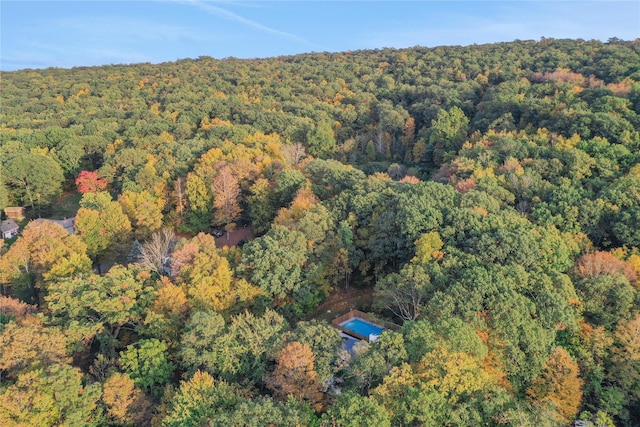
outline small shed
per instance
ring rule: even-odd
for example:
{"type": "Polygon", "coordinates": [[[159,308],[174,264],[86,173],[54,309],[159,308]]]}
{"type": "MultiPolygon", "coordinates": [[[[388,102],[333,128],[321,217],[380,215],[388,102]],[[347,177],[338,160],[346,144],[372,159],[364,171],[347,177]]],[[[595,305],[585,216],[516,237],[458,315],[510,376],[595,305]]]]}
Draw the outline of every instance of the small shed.
{"type": "Polygon", "coordinates": [[[4,210],[7,218],[9,219],[22,220],[25,216],[25,211],[24,207],[6,207],[4,210]]]}
{"type": "Polygon", "coordinates": [[[18,224],[12,219],[2,220],[0,227],[1,234],[3,239],[8,239],[17,236],[20,228],[18,224]]]}

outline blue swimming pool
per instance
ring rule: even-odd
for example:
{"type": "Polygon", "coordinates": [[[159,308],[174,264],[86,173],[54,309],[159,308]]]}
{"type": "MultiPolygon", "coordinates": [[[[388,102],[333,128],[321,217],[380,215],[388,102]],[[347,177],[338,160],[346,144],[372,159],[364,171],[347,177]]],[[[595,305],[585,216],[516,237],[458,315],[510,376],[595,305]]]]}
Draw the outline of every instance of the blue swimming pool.
{"type": "Polygon", "coordinates": [[[339,324],[344,328],[366,337],[369,337],[370,334],[380,335],[380,333],[385,329],[383,328],[359,318],[355,317],[339,324]]]}

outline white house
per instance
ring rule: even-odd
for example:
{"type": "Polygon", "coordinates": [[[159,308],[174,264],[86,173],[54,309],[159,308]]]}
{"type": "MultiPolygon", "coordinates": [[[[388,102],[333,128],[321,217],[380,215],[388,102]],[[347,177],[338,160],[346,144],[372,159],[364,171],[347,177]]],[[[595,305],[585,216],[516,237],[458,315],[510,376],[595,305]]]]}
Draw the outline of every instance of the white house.
{"type": "Polygon", "coordinates": [[[17,236],[19,232],[19,225],[12,219],[2,220],[0,227],[1,234],[3,239],[8,239],[17,236]]]}

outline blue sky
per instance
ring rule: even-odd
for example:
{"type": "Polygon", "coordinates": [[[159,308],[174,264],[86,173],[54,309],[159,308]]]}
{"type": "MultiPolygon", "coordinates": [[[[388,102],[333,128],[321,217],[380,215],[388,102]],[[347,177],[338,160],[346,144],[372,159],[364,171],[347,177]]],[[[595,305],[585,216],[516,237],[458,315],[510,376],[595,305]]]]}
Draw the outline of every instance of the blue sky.
{"type": "Polygon", "coordinates": [[[612,37],[630,40],[640,37],[640,1],[456,1],[214,1],[210,0],[122,1],[57,1],[1,0],[0,5],[1,27],[0,70],[31,68],[64,67],[146,62],[156,63],[200,56],[256,58],[324,51],[330,52],[387,47],[462,45],[541,38],[574,38],[607,40],[612,37]]]}

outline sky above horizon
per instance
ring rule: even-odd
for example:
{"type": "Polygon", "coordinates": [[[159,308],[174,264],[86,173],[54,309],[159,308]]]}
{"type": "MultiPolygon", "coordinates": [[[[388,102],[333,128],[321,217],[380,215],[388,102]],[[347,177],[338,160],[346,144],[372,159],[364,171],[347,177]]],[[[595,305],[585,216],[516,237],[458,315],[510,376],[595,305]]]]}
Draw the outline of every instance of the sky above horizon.
{"type": "Polygon", "coordinates": [[[640,38],[640,1],[406,1],[309,1],[155,0],[123,1],[91,0],[61,1],[1,0],[0,5],[0,69],[6,71],[28,68],[70,67],[149,62],[158,63],[202,56],[248,58],[261,58],[312,52],[333,52],[390,47],[399,48],[418,46],[466,45],[546,38],[573,38],[605,40],[615,37],[625,40],[640,38]]]}

